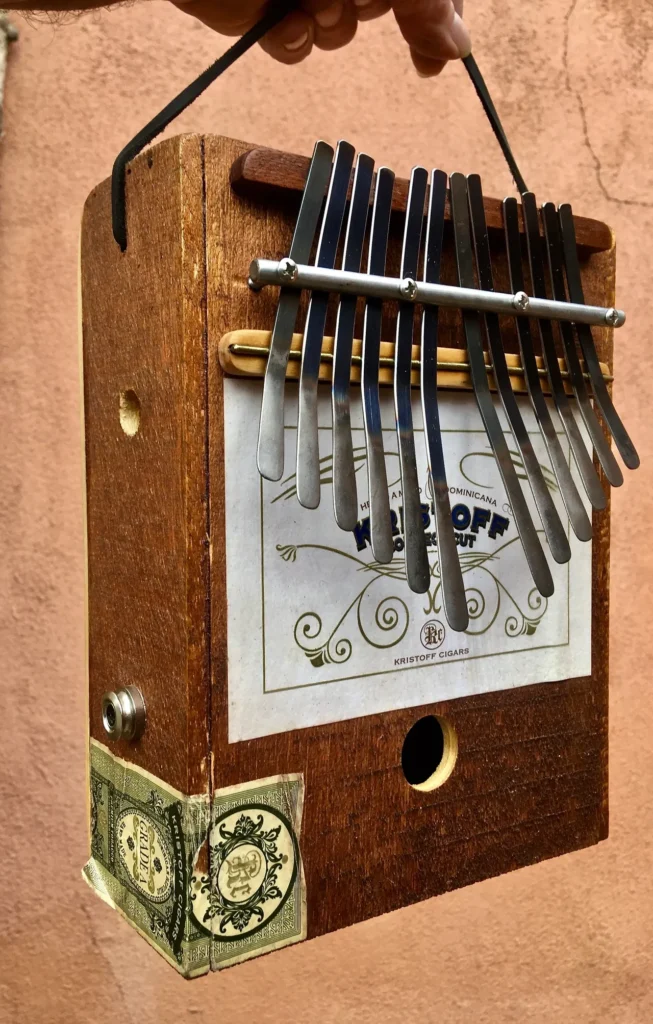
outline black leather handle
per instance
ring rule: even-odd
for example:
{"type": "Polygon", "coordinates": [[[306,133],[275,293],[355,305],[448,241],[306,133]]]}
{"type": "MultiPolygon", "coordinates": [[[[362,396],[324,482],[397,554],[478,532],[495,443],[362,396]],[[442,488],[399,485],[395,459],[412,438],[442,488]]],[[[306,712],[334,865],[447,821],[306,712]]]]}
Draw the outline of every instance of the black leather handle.
{"type": "MultiPolygon", "coordinates": [[[[127,246],[127,234],[125,188],[126,166],[223,73],[274,27],[281,22],[296,5],[296,0],[273,0],[263,17],[206,70],[183,90],[126,145],[115,160],[112,172],[112,229],[115,240],[123,252],[127,246]]],[[[463,61],[507,162],[514,180],[520,193],[528,191],[524,180],[520,172],[488,90],[474,57],[470,54],[463,61]]]]}

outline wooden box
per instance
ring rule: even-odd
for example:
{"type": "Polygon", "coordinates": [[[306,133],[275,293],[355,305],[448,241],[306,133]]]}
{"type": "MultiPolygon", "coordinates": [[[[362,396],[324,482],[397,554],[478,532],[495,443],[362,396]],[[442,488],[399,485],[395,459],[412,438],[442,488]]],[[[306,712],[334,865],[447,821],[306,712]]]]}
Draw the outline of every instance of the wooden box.
{"type": "MultiPolygon", "coordinates": [[[[164,141],[134,160],[127,173],[128,248],[122,253],[111,235],[110,181],[102,182],[88,197],[83,220],[81,260],[87,488],[91,855],[84,875],[184,975],[191,976],[349,925],[485,878],[597,843],[608,834],[608,655],[609,511],[594,514],[591,556],[573,555],[566,584],[569,617],[577,614],[576,574],[586,580],[585,614],[566,643],[584,647],[592,671],[568,680],[555,675],[573,651],[537,653],[543,619],[528,601],[501,607],[496,644],[511,645],[505,686],[496,656],[484,661],[489,633],[447,638],[453,662],[470,650],[458,686],[455,666],[417,662],[401,664],[372,644],[354,652],[358,667],[342,671],[326,697],[319,682],[339,661],[333,646],[307,650],[318,624],[306,625],[303,653],[269,663],[270,729],[265,735],[265,695],[250,697],[244,672],[261,644],[261,598],[238,573],[262,556],[262,527],[254,501],[250,524],[235,521],[240,483],[232,462],[239,451],[243,487],[260,488],[250,437],[229,435],[231,475],[227,480],[225,427],[232,431],[238,386],[260,395],[260,381],[226,381],[224,335],[237,330],[270,330],[276,305],[273,291],[253,292],[247,286],[248,264],[255,257],[286,255],[308,161],[215,136],[186,135],[164,141]],[[136,742],[109,738],[102,723],[103,694],[136,685],[146,701],[146,729],[136,742]],[[295,686],[304,665],[319,681],[282,697],[285,670],[295,686]],[[425,750],[436,766],[426,785],[409,785],[425,750]],[[388,658],[390,682],[383,680],[379,658],[388,658]],[[537,677],[538,656],[552,666],[537,677]]],[[[614,288],[614,242],[605,224],[576,219],[587,302],[611,306],[614,288]]],[[[284,639],[284,607],[304,553],[289,541],[270,571],[287,573],[287,587],[265,606],[268,649],[284,639]]],[[[334,585],[316,554],[301,572],[315,572],[315,614],[337,616],[334,585]]],[[[486,202],[498,286],[508,287],[498,204],[486,202]]],[[[464,350],[459,313],[442,314],[440,345],[464,350]]],[[[390,263],[397,264],[406,183],[396,183],[390,263]]],[[[425,610],[418,622],[438,621],[437,595],[412,596],[425,610]]],[[[596,332],[601,360],[611,363],[611,331],[596,332]]],[[[348,553],[367,566],[372,556],[343,534],[348,553]]],[[[454,281],[451,238],[445,238],[445,276],[454,281]]],[[[504,323],[505,348],[517,352],[514,323],[504,323]]],[[[414,658],[427,658],[430,649],[414,640],[414,658]]],[[[295,516],[295,506],[284,499],[285,516],[295,516]]]]}

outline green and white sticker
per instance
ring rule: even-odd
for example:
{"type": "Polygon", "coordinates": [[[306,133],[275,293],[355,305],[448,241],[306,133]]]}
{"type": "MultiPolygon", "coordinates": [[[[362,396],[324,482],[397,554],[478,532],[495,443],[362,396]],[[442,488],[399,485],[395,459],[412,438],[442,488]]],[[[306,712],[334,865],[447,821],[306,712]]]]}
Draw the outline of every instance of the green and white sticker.
{"type": "Polygon", "coordinates": [[[306,894],[298,842],[303,802],[302,775],[281,775],[220,790],[210,797],[184,795],[140,768],[112,755],[103,745],[91,739],[90,756],[91,812],[91,857],[83,871],[86,880],[105,901],[114,907],[184,976],[191,977],[224,967],[306,938],[306,894]]]}

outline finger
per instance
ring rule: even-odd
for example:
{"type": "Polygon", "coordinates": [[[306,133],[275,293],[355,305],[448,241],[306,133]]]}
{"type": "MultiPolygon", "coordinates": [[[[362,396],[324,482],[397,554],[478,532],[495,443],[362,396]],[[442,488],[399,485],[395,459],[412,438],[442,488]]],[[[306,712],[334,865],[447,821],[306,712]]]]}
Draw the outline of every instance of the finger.
{"type": "Polygon", "coordinates": [[[353,0],[353,2],[358,19],[361,22],[372,20],[385,15],[392,7],[391,0],[353,0]]]}
{"type": "Polygon", "coordinates": [[[465,25],[451,0],[393,0],[393,9],[400,31],[413,51],[436,60],[448,60],[467,55],[471,50],[471,41],[465,25]]]}
{"type": "Polygon", "coordinates": [[[348,44],[355,36],[358,24],[358,19],[353,5],[339,0],[313,14],[315,23],[314,36],[315,45],[322,50],[334,50],[348,44]]]}
{"type": "Polygon", "coordinates": [[[218,33],[229,36],[239,36],[249,29],[262,15],[266,5],[265,0],[245,0],[238,4],[228,4],[220,3],[215,0],[172,0],[175,6],[196,18],[218,33]]]}
{"type": "Polygon", "coordinates": [[[292,12],[277,26],[268,32],[260,43],[263,50],[275,59],[285,64],[291,65],[300,62],[308,56],[313,47],[315,32],[315,24],[310,15],[300,9],[292,12]]]}
{"type": "Polygon", "coordinates": [[[428,78],[438,76],[447,65],[448,61],[444,60],[439,60],[424,56],[411,48],[411,57],[417,72],[420,77],[428,78]]]}

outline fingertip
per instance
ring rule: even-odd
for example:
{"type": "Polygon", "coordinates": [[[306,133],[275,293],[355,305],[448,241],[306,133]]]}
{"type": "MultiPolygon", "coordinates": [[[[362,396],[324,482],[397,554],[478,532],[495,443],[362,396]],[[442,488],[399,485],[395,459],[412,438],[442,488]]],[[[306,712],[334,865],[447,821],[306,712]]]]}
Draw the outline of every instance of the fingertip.
{"type": "Polygon", "coordinates": [[[315,46],[321,50],[336,50],[350,42],[356,34],[358,23],[355,10],[350,3],[343,3],[338,0],[313,15],[315,24],[314,38],[315,46]]]}
{"type": "Polygon", "coordinates": [[[259,0],[244,0],[237,9],[216,4],[214,0],[172,0],[173,5],[183,12],[192,16],[221,35],[232,36],[242,35],[258,20],[264,10],[264,4],[259,0]]]}
{"type": "Polygon", "coordinates": [[[419,77],[424,78],[431,78],[440,74],[449,61],[431,58],[427,57],[415,50],[411,48],[411,57],[416,71],[419,77]]]}
{"type": "Polygon", "coordinates": [[[327,10],[332,10],[337,6],[341,8],[339,18],[328,27],[324,27],[324,22],[320,23],[316,15],[316,21],[314,35],[315,46],[325,51],[335,50],[350,43],[356,35],[358,20],[352,5],[333,5],[327,10]]]}
{"type": "Polygon", "coordinates": [[[470,34],[465,23],[456,11],[450,29],[450,36],[458,50],[459,57],[464,58],[470,55],[472,48],[472,43],[470,34]]]}
{"type": "Polygon", "coordinates": [[[392,5],[390,0],[353,0],[354,9],[357,17],[360,22],[376,19],[386,14],[390,11],[392,5]]]}
{"type": "Polygon", "coordinates": [[[278,26],[269,32],[260,42],[262,49],[276,60],[287,65],[291,65],[301,62],[310,54],[314,43],[314,23],[311,17],[300,11],[294,11],[278,26]]]}

